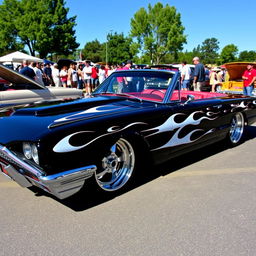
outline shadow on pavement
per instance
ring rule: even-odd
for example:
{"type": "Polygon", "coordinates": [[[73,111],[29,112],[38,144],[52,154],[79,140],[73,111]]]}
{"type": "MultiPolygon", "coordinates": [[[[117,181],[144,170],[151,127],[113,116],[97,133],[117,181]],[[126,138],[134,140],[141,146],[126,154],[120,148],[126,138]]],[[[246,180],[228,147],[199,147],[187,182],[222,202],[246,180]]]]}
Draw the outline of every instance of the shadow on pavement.
{"type": "MultiPolygon", "coordinates": [[[[105,193],[101,193],[92,187],[85,187],[75,195],[69,198],[62,200],[60,200],[39,189],[34,187],[30,189],[34,192],[36,196],[45,196],[49,197],[70,208],[75,211],[83,211],[109,201],[117,197],[138,187],[162,176],[167,175],[171,173],[179,170],[189,165],[207,158],[211,156],[219,153],[229,148],[225,142],[221,143],[220,142],[183,155],[175,158],[175,161],[171,160],[163,164],[158,166],[154,166],[154,171],[151,169],[146,177],[141,177],[141,180],[136,182],[135,186],[130,187],[128,191],[120,192],[113,195],[105,193]]],[[[244,142],[256,138],[256,126],[251,126],[246,128],[246,132],[244,138],[244,142]]]]}

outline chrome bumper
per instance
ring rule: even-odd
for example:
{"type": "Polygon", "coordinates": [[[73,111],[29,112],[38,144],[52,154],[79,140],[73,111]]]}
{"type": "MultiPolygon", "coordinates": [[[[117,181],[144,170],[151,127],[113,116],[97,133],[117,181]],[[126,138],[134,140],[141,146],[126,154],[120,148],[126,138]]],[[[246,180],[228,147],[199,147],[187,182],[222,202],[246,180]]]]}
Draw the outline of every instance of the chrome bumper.
{"type": "Polygon", "coordinates": [[[66,198],[74,194],[80,190],[83,186],[86,179],[92,177],[96,170],[96,165],[91,165],[80,168],[70,170],[56,174],[46,176],[46,174],[41,170],[33,166],[29,165],[25,162],[19,158],[5,147],[0,144],[0,171],[7,175],[15,181],[22,187],[29,187],[34,185],[43,189],[44,190],[60,199],[66,198]]]}

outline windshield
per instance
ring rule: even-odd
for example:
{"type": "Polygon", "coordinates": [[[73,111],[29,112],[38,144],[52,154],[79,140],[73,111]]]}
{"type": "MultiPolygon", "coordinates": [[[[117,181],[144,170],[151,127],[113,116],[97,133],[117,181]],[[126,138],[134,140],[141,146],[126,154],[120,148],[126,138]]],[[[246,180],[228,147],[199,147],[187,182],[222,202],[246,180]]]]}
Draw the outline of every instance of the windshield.
{"type": "Polygon", "coordinates": [[[159,101],[159,102],[163,101],[165,95],[168,88],[171,83],[174,73],[168,72],[156,72],[148,70],[146,71],[126,71],[116,72],[112,73],[110,77],[102,83],[102,85],[97,88],[94,93],[97,94],[111,94],[129,97],[132,98],[138,98],[142,100],[159,101]]]}

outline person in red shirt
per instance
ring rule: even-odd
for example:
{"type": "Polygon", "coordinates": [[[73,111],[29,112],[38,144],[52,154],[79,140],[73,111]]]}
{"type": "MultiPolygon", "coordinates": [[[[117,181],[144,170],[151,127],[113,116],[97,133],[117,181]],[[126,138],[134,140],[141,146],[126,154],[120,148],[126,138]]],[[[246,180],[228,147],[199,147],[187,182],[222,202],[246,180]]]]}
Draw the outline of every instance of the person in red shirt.
{"type": "MultiPolygon", "coordinates": [[[[130,85],[131,83],[131,79],[133,78],[129,77],[125,77],[123,78],[124,82],[123,87],[123,92],[128,92],[129,90],[130,85]]],[[[126,64],[123,68],[123,70],[127,70],[131,69],[132,63],[131,59],[130,61],[129,59],[126,63],[126,64]]]]}
{"type": "MultiPolygon", "coordinates": [[[[122,93],[123,91],[124,84],[123,81],[123,77],[117,77],[118,86],[117,93],[122,93]]],[[[122,64],[117,64],[117,66],[116,71],[121,70],[123,70],[123,68],[122,64]]]]}
{"type": "Polygon", "coordinates": [[[256,71],[253,67],[253,64],[248,64],[247,67],[247,71],[246,69],[242,77],[243,81],[244,88],[243,90],[243,94],[247,96],[251,96],[254,88],[254,83],[256,80],[256,71]]]}
{"type": "Polygon", "coordinates": [[[92,84],[92,88],[93,90],[99,85],[98,72],[97,64],[96,64],[92,67],[91,80],[92,84]]]}

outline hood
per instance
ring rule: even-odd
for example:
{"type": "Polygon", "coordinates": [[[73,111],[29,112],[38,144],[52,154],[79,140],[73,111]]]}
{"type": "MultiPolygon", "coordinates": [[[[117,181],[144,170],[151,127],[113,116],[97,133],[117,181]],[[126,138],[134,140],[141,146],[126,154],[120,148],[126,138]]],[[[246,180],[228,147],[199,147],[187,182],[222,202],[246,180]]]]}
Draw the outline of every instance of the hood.
{"type": "Polygon", "coordinates": [[[1,64],[0,65],[0,77],[11,83],[16,84],[32,84],[37,87],[44,88],[45,88],[44,86],[29,78],[1,64]]]}
{"type": "Polygon", "coordinates": [[[114,115],[122,114],[132,112],[136,112],[143,107],[143,111],[147,108],[154,106],[150,103],[142,103],[135,101],[128,101],[122,97],[108,97],[99,96],[95,97],[70,101],[66,103],[60,102],[53,105],[52,101],[47,105],[37,104],[37,105],[14,110],[14,111],[10,116],[0,117],[2,133],[0,135],[0,144],[2,143],[6,144],[15,140],[37,140],[44,134],[54,132],[56,128],[66,129],[66,126],[70,125],[72,126],[79,122],[92,122],[96,119],[101,118],[106,118],[107,121],[114,115]]]}
{"type": "MultiPolygon", "coordinates": [[[[49,128],[53,128],[59,126],[64,126],[62,125],[78,122],[83,120],[112,115],[114,114],[128,112],[136,110],[142,106],[141,102],[131,101],[127,101],[125,98],[116,96],[111,97],[107,96],[97,96],[95,97],[65,101],[65,100],[42,102],[38,104],[31,104],[26,107],[15,109],[11,116],[13,117],[17,116],[18,117],[40,117],[41,121],[44,117],[51,121],[48,125],[49,128]]],[[[149,103],[144,103],[143,107],[148,104],[151,106],[153,105],[149,103]]]]}
{"type": "MultiPolygon", "coordinates": [[[[229,63],[225,64],[225,66],[229,75],[230,78],[229,79],[230,81],[235,80],[241,80],[244,72],[247,68],[247,65],[253,62],[232,62],[234,63],[229,63]]],[[[256,63],[255,64],[256,66],[256,63]]]]}

